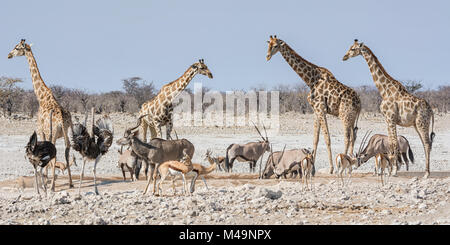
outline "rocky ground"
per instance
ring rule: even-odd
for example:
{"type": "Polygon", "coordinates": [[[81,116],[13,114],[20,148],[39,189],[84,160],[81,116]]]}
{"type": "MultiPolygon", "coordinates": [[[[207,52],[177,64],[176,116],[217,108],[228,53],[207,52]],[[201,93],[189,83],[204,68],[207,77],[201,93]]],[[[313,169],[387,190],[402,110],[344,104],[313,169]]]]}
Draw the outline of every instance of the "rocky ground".
{"type": "MultiPolygon", "coordinates": [[[[333,177],[326,174],[319,174],[314,179],[312,190],[302,189],[302,184],[297,180],[257,180],[255,175],[236,174],[231,176],[220,174],[214,174],[207,179],[209,190],[199,180],[196,190],[192,196],[181,195],[181,181],[178,181],[177,195],[173,195],[169,182],[164,187],[164,196],[141,195],[146,181],[129,182],[125,183],[117,179],[102,179],[99,189],[100,195],[93,194],[92,180],[86,182],[86,186],[82,190],[80,197],[74,189],[67,190],[67,185],[57,187],[59,192],[53,193],[49,192],[48,196],[40,198],[35,195],[33,189],[26,189],[22,194],[10,192],[0,198],[0,224],[172,224],[450,224],[450,178],[448,173],[426,179],[415,177],[420,173],[410,173],[396,177],[392,177],[385,186],[381,186],[379,179],[368,174],[360,174],[353,177],[348,185],[344,186],[333,177]]],[[[3,193],[8,188],[4,186],[3,193]]]]}
{"type": "MultiPolygon", "coordinates": [[[[424,167],[423,148],[414,129],[399,128],[399,133],[405,135],[411,143],[417,162],[410,166],[410,173],[401,169],[398,177],[390,177],[386,185],[382,187],[378,177],[372,176],[373,159],[357,170],[346,187],[333,175],[327,174],[328,165],[325,145],[321,136],[316,164],[317,174],[314,178],[313,190],[303,190],[300,180],[258,180],[256,174],[248,174],[248,164],[236,164],[233,175],[216,171],[207,177],[208,190],[200,179],[192,196],[181,196],[181,180],[177,181],[177,195],[173,195],[169,180],[164,186],[165,196],[141,195],[147,182],[142,178],[137,182],[122,181],[120,170],[116,168],[118,146],[114,145],[98,166],[97,172],[100,177],[98,184],[100,195],[93,194],[92,166],[87,164],[81,195],[77,196],[78,180],[81,160],[78,154],[78,167],[73,167],[73,181],[76,188],[68,189],[66,174],[58,176],[55,194],[49,190],[47,197],[40,198],[34,194],[32,167],[24,158],[24,147],[33,130],[35,121],[26,119],[18,120],[0,119],[0,208],[0,224],[450,224],[450,170],[448,149],[450,132],[448,125],[449,115],[437,115],[435,129],[437,135],[432,152],[431,178],[422,179],[424,167]]],[[[231,143],[258,140],[258,136],[251,127],[243,128],[187,128],[176,128],[179,135],[192,141],[196,147],[194,161],[207,165],[203,158],[206,149],[211,148],[217,156],[231,143]]],[[[280,131],[268,130],[268,135],[276,150],[281,150],[286,143],[287,149],[297,147],[310,147],[312,140],[311,126],[313,121],[311,115],[282,115],[280,131]]],[[[360,133],[370,128],[376,133],[385,133],[385,123],[376,115],[363,115],[359,122],[360,133]]],[[[329,119],[334,154],[341,152],[343,148],[342,129],[339,120],[329,119]]],[[[121,136],[125,127],[134,121],[132,116],[113,115],[116,139],[121,136]]],[[[58,154],[62,153],[63,143],[58,142],[58,154]]]]}

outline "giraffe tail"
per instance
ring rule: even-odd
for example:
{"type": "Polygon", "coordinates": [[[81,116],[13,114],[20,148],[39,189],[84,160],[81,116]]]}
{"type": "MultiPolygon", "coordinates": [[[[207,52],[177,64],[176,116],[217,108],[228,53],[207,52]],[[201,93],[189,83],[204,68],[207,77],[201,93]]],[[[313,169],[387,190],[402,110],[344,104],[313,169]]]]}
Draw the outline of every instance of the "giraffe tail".
{"type": "Polygon", "coordinates": [[[432,131],[430,135],[430,144],[431,146],[435,137],[434,128],[434,114],[432,111],[432,131]]]}
{"type": "Polygon", "coordinates": [[[355,124],[355,127],[353,129],[353,133],[354,137],[353,141],[355,142],[357,137],[357,133],[358,129],[359,129],[357,125],[359,119],[360,113],[360,109],[357,113],[355,124]]]}

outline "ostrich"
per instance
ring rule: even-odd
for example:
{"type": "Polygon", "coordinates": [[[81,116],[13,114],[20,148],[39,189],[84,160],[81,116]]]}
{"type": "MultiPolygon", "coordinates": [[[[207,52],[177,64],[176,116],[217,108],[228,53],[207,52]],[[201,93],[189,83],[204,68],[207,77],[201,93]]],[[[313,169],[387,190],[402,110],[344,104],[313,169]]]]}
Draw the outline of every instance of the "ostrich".
{"type": "Polygon", "coordinates": [[[38,177],[39,174],[41,178],[41,183],[44,190],[47,195],[47,191],[46,184],[44,180],[44,176],[42,172],[43,170],[52,159],[56,159],[56,149],[55,144],[51,143],[52,139],[52,119],[53,111],[51,109],[49,119],[50,117],[50,134],[47,142],[44,134],[44,141],[38,141],[36,131],[32,135],[29,140],[28,144],[26,145],[25,150],[26,156],[34,168],[35,180],[35,188],[38,195],[40,196],[39,190],[38,177]],[[38,174],[38,166],[40,170],[38,174]]]}
{"type": "Polygon", "coordinates": [[[86,115],[84,124],[78,123],[74,123],[71,135],[72,137],[72,146],[74,150],[79,152],[83,157],[83,163],[80,178],[80,182],[78,192],[79,196],[86,162],[95,160],[93,169],[95,194],[98,195],[98,190],[96,184],[96,166],[99,161],[104,154],[106,154],[113,141],[113,134],[114,132],[112,123],[109,117],[106,115],[99,119],[95,123],[94,116],[94,109],[93,107],[91,112],[92,116],[92,127],[89,133],[86,127],[87,119],[87,115],[86,115]]]}

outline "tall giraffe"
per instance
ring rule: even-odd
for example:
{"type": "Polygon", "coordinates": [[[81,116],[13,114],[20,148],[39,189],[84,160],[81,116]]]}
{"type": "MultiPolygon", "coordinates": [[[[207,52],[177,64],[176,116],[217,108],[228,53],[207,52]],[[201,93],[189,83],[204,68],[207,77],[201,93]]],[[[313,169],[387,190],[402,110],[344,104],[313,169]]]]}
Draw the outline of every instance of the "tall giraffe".
{"type": "Polygon", "coordinates": [[[357,133],[357,122],[361,108],[361,103],[359,97],[356,92],[352,89],[339,82],[330,71],[325,68],[315,65],[306,60],[299,55],[287,44],[283,40],[270,36],[268,43],[267,62],[279,51],[287,62],[304,81],[310,89],[308,96],[308,101],[314,110],[315,116],[314,126],[313,155],[315,160],[321,127],[324,132],[324,136],[328,152],[330,168],[330,175],[334,171],[333,164],[330,138],[327,121],[326,114],[330,114],[339,118],[343,122],[345,133],[345,155],[349,150],[352,155],[357,133]]]}
{"type": "MultiPolygon", "coordinates": [[[[47,139],[54,144],[58,138],[64,137],[65,147],[65,153],[66,165],[68,170],[69,180],[69,188],[73,187],[69,162],[70,144],[68,133],[68,128],[73,126],[70,112],[61,107],[52,94],[51,89],[46,86],[39,72],[36,61],[31,50],[31,46],[25,43],[25,39],[22,39],[8,55],[8,59],[18,56],[26,56],[28,61],[34,90],[39,104],[37,123],[37,131],[42,140],[46,140],[45,135],[50,135],[50,121],[49,119],[50,113],[53,109],[52,123],[54,124],[52,131],[53,139],[47,139]]],[[[55,173],[54,162],[53,164],[53,176],[51,189],[55,192],[55,173]]]]}
{"type": "Polygon", "coordinates": [[[201,59],[189,67],[181,77],[174,81],[163,86],[156,96],[142,105],[138,116],[149,114],[142,119],[141,128],[143,133],[142,135],[144,142],[146,142],[147,130],[150,127],[151,138],[157,137],[156,129],[159,129],[159,137],[162,138],[161,126],[166,126],[166,135],[167,139],[171,138],[170,134],[173,126],[172,116],[173,110],[173,99],[185,89],[197,73],[207,76],[212,79],[213,77],[212,73],[210,72],[203,59],[201,59]]]}
{"type": "Polygon", "coordinates": [[[428,102],[409,93],[403,85],[389,75],[371,50],[367,46],[355,39],[354,42],[343,58],[344,61],[356,56],[362,55],[368,64],[374,82],[382,98],[380,106],[380,111],[384,116],[387,124],[389,141],[390,147],[389,158],[394,167],[394,174],[395,176],[398,168],[397,163],[397,156],[399,151],[396,126],[411,127],[413,126],[420,137],[424,148],[426,161],[426,166],[424,178],[428,177],[430,173],[429,162],[430,164],[430,155],[433,139],[435,135],[433,131],[434,127],[434,115],[431,107],[428,102]],[[432,121],[432,130],[429,136],[430,118],[432,121]]]}

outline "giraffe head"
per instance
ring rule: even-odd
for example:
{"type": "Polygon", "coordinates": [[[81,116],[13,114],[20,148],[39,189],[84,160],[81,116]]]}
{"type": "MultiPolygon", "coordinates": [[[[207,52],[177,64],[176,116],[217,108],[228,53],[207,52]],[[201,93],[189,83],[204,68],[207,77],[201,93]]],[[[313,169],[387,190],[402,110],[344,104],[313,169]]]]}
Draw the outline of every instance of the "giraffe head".
{"type": "Polygon", "coordinates": [[[198,73],[209,77],[211,79],[214,77],[206,65],[205,63],[204,65],[204,60],[202,59],[200,59],[199,62],[194,63],[191,67],[194,69],[196,69],[198,73]]]}
{"type": "Polygon", "coordinates": [[[272,56],[276,54],[285,43],[282,40],[278,39],[276,35],[274,37],[270,36],[270,40],[266,42],[268,42],[268,49],[266,59],[268,61],[270,60],[272,56]]]}
{"type": "Polygon", "coordinates": [[[343,58],[343,61],[349,60],[348,59],[356,56],[361,55],[364,49],[364,43],[358,43],[358,40],[356,39],[355,38],[354,42],[343,58]]]}
{"type": "Polygon", "coordinates": [[[21,39],[21,41],[15,47],[8,55],[8,59],[10,59],[16,56],[24,56],[25,54],[26,49],[27,51],[31,50],[31,45],[29,45],[25,43],[25,39],[21,39]]]}

